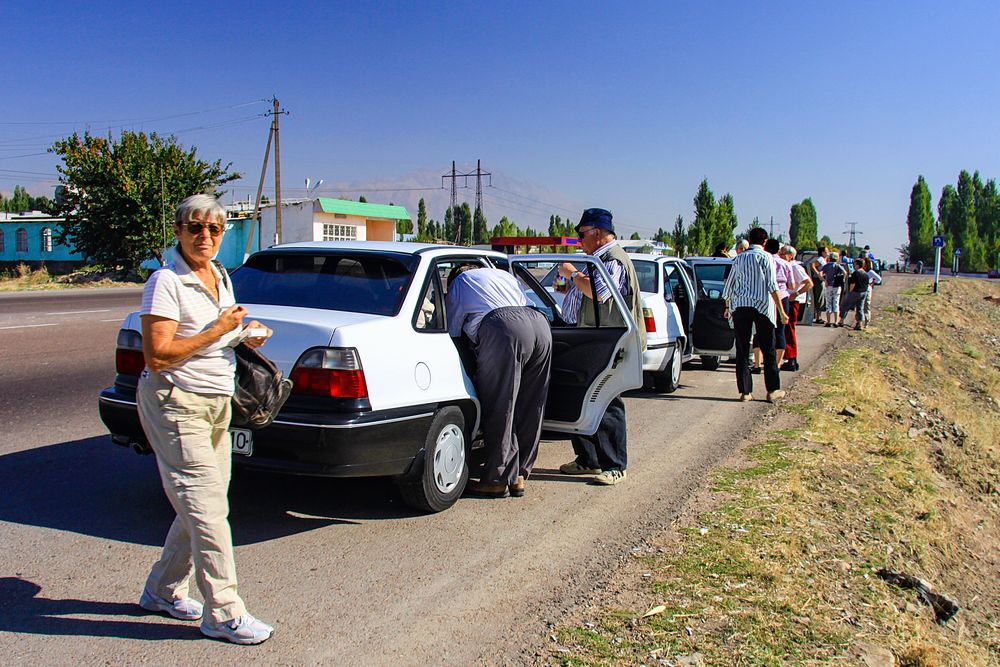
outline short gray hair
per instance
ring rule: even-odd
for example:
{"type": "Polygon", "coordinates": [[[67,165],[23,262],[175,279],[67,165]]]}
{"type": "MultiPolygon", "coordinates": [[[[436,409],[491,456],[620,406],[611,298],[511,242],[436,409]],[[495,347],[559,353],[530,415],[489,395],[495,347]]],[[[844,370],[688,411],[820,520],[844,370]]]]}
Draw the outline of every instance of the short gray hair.
{"type": "Polygon", "coordinates": [[[796,256],[797,252],[796,248],[790,244],[786,244],[781,247],[781,252],[785,254],[789,254],[794,257],[796,256]]]}
{"type": "Polygon", "coordinates": [[[206,194],[196,194],[187,197],[178,204],[175,214],[175,226],[183,225],[193,220],[196,215],[209,220],[216,219],[225,225],[226,219],[226,211],[214,196],[206,194]]]}
{"type": "Polygon", "coordinates": [[[745,250],[749,248],[749,244],[750,245],[748,240],[744,238],[740,240],[737,246],[745,250]]]}
{"type": "Polygon", "coordinates": [[[830,261],[833,262],[837,262],[839,258],[839,254],[836,252],[830,252],[828,256],[830,261]]]}

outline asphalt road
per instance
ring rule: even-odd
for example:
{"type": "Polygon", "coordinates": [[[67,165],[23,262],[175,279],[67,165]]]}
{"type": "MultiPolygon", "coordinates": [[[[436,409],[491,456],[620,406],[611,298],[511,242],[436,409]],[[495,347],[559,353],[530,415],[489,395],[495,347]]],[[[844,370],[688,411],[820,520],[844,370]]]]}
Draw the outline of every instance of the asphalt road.
{"type": "MultiPolygon", "coordinates": [[[[0,655],[6,664],[135,664],[484,664],[528,662],[545,634],[545,624],[593,589],[642,536],[668,523],[711,467],[730,453],[748,424],[762,419],[771,406],[763,402],[739,403],[731,364],[709,373],[694,363],[685,368],[675,395],[636,394],[627,398],[630,464],[628,481],[616,487],[596,487],[555,472],[572,454],[568,441],[545,441],[525,498],[497,500],[464,499],[448,512],[424,517],[407,509],[386,480],[330,480],[243,473],[234,480],[230,496],[241,591],[252,613],[276,625],[275,638],[259,647],[239,647],[203,639],[194,624],[143,613],[135,603],[173,515],[156,478],[155,461],[111,444],[96,414],[97,392],[111,382],[117,321],[138,304],[139,292],[118,290],[0,297],[0,616],[0,655]]],[[[782,373],[784,386],[792,386],[845,330],[802,327],[799,374],[782,373]]]]}

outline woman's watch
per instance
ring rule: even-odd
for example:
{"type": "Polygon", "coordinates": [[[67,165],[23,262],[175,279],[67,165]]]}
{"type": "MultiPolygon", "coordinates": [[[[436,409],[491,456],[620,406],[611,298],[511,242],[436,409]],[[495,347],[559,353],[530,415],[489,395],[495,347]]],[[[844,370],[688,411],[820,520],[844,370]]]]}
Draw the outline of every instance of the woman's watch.
{"type": "Polygon", "coordinates": [[[582,275],[582,271],[576,270],[570,275],[570,279],[573,280],[579,275],[582,275]]]}

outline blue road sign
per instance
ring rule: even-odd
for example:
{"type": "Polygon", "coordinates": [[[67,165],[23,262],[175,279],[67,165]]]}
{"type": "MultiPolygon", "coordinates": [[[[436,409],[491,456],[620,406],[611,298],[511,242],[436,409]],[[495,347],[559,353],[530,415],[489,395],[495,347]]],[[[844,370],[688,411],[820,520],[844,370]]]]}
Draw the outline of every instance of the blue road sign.
{"type": "Polygon", "coordinates": [[[960,248],[956,248],[954,251],[954,255],[959,256],[963,255],[962,254],[962,249],[960,248]]]}
{"type": "Polygon", "coordinates": [[[944,237],[939,235],[935,235],[932,239],[932,247],[945,247],[945,242],[944,237]]]}

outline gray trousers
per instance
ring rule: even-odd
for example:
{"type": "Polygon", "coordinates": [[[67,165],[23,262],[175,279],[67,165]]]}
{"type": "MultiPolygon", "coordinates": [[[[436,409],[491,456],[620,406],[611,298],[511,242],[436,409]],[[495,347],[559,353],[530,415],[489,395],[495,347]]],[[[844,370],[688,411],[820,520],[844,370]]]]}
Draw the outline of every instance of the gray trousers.
{"type": "Polygon", "coordinates": [[[485,482],[513,484],[519,475],[529,476],[536,458],[549,382],[552,351],[552,338],[548,322],[542,314],[526,306],[500,308],[490,312],[483,319],[478,330],[478,341],[475,348],[477,367],[475,384],[483,413],[483,428],[486,453],[485,465],[481,480],[485,482]]]}

